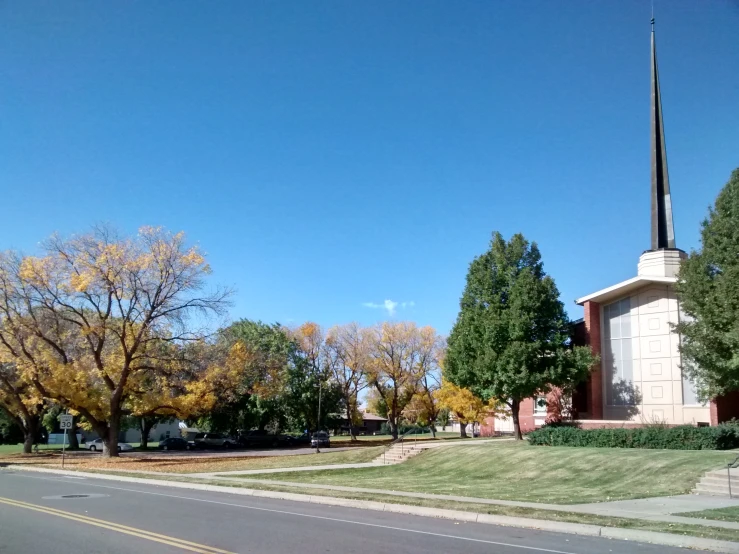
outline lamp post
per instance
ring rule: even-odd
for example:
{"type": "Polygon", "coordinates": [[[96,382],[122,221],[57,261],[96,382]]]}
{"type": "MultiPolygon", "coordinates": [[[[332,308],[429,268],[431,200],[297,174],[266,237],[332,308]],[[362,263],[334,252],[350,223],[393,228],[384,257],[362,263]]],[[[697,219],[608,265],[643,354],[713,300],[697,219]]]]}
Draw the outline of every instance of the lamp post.
{"type": "MultiPolygon", "coordinates": [[[[321,411],[322,389],[322,381],[319,375],[319,397],[318,402],[317,425],[317,434],[320,430],[320,421],[321,411]]],[[[318,438],[316,441],[316,454],[320,453],[319,444],[318,438]]]]}

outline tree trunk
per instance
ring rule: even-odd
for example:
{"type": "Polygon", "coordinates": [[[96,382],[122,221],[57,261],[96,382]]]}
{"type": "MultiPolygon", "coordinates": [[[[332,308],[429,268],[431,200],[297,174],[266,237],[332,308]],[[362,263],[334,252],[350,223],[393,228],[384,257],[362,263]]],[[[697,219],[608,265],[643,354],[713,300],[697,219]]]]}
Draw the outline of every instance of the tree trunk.
{"type": "Polygon", "coordinates": [[[514,440],[522,440],[522,433],[521,433],[519,417],[520,401],[517,399],[513,399],[511,403],[511,410],[513,423],[514,433],[514,440]]]}
{"type": "Polygon", "coordinates": [[[31,454],[32,452],[34,442],[35,434],[33,430],[27,430],[24,426],[23,433],[24,431],[23,454],[31,454]]]}
{"type": "Polygon", "coordinates": [[[466,430],[466,425],[468,425],[464,422],[460,421],[460,434],[461,438],[468,438],[468,436],[466,430]]]}
{"type": "Polygon", "coordinates": [[[430,425],[430,428],[432,435],[433,438],[436,438],[436,434],[437,430],[436,429],[434,424],[430,425]]]}
{"type": "MultiPolygon", "coordinates": [[[[349,426],[350,440],[352,443],[357,441],[355,430],[353,423],[355,420],[355,411],[347,409],[347,414],[349,426]]],[[[347,399],[347,406],[350,406],[351,399],[347,399]]]]}
{"type": "Polygon", "coordinates": [[[139,421],[140,429],[141,430],[140,447],[144,449],[148,448],[148,442],[150,433],[156,423],[154,418],[141,417],[139,421]]]}
{"type": "Polygon", "coordinates": [[[119,457],[118,446],[118,437],[120,422],[120,414],[111,415],[105,434],[101,435],[104,440],[104,444],[102,456],[105,458],[112,458],[119,457]]]}
{"type": "Polygon", "coordinates": [[[392,438],[395,440],[398,438],[398,429],[397,422],[391,417],[389,418],[388,419],[388,425],[389,423],[392,438]]]}
{"type": "Polygon", "coordinates": [[[76,433],[77,427],[77,423],[74,419],[72,429],[68,431],[67,438],[68,450],[79,450],[79,443],[77,439],[76,433]]]}

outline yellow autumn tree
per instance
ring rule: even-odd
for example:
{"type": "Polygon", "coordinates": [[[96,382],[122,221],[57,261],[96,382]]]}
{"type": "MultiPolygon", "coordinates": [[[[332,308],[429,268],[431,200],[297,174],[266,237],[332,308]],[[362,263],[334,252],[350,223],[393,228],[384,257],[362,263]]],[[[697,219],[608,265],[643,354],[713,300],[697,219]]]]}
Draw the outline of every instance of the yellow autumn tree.
{"type": "Polygon", "coordinates": [[[386,322],[370,329],[371,359],[368,370],[368,382],[382,400],[387,410],[388,425],[394,438],[398,437],[398,427],[404,410],[411,402],[430,373],[440,371],[439,363],[442,355],[440,338],[434,329],[430,327],[419,328],[414,322],[386,322]]]}
{"type": "Polygon", "coordinates": [[[466,425],[473,423],[482,423],[486,417],[492,414],[501,413],[501,408],[494,400],[489,403],[486,403],[467,389],[459,387],[443,378],[441,388],[434,393],[435,398],[438,400],[439,406],[447,409],[454,414],[460,425],[460,432],[462,437],[467,437],[466,430],[466,425]]]}
{"type": "Polygon", "coordinates": [[[334,326],[328,331],[325,343],[326,364],[332,380],[338,386],[347,416],[351,441],[357,441],[355,428],[362,425],[362,415],[359,411],[359,393],[367,387],[367,376],[371,360],[370,353],[371,345],[369,331],[361,327],[356,323],[334,326]]]}
{"type": "Polygon", "coordinates": [[[134,237],[121,237],[108,228],[95,228],[90,233],[66,239],[55,236],[42,244],[43,255],[36,257],[10,252],[0,253],[0,358],[15,365],[21,377],[41,395],[77,412],[105,440],[104,456],[116,456],[121,416],[166,413],[182,417],[208,408],[215,400],[215,392],[231,374],[224,360],[212,355],[203,326],[205,316],[224,314],[229,291],[219,289],[205,295],[204,279],[212,271],[196,246],[188,246],[183,233],[174,234],[160,228],[143,227],[134,237]]]}

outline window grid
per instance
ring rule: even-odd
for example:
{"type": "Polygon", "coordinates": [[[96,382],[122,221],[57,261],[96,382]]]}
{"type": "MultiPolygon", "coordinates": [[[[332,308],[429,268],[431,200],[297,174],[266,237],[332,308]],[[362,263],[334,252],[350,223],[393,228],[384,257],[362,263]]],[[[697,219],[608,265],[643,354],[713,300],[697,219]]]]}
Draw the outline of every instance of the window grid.
{"type": "Polygon", "coordinates": [[[633,364],[631,318],[630,312],[631,308],[630,298],[625,298],[604,307],[605,347],[604,363],[607,376],[606,383],[606,398],[608,406],[630,406],[636,404],[636,393],[633,382],[633,364]]]}

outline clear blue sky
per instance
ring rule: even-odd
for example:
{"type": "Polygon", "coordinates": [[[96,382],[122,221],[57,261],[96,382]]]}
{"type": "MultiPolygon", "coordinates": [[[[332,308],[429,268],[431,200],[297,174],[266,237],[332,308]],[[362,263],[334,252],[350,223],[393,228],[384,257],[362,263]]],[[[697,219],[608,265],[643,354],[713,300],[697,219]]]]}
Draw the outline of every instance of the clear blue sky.
{"type": "MultiPolygon", "coordinates": [[[[638,255],[649,246],[649,1],[450,2],[429,0],[360,2],[288,1],[0,2],[0,187],[4,212],[0,220],[0,247],[34,252],[38,242],[56,230],[67,235],[106,221],[129,233],[147,223],[185,231],[209,253],[215,281],[238,289],[231,316],[284,322],[316,321],[325,325],[354,320],[368,324],[388,316],[385,310],[364,305],[397,302],[395,317],[432,325],[446,334],[456,317],[468,263],[487,246],[492,231],[521,232],[539,243],[547,270],[555,278],[572,318],[582,314],[572,299],[635,275],[638,255]]],[[[739,161],[739,1],[656,1],[657,36],[669,164],[678,247],[688,250],[698,244],[699,221],[739,161]]]]}

